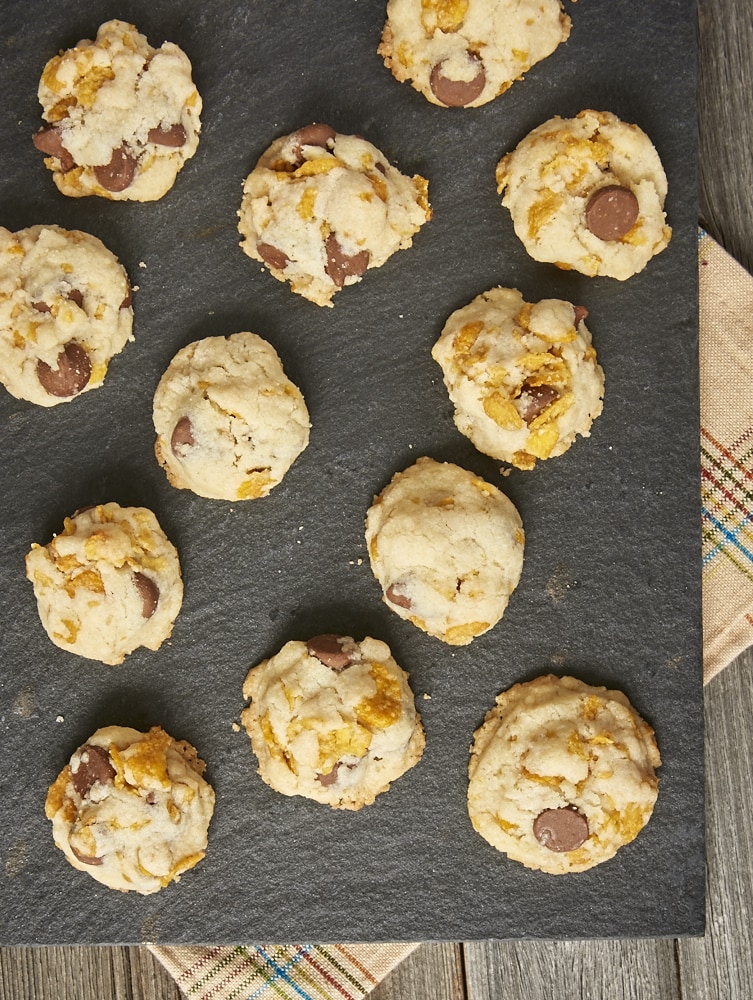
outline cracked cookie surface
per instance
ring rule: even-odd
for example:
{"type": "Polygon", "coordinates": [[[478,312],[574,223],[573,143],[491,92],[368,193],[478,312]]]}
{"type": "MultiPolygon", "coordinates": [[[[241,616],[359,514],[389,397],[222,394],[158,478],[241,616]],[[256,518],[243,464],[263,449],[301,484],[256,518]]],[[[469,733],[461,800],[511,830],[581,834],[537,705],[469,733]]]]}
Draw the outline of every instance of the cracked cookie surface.
{"type": "Polygon", "coordinates": [[[652,729],[637,713],[623,693],[589,685],[573,677],[548,675],[514,686],[501,694],[474,736],[469,766],[468,809],[472,825],[491,845],[527,867],[555,874],[583,871],[612,858],[621,847],[635,839],[651,817],[658,794],[656,770],[662,762],[652,729]]]}
{"type": "Polygon", "coordinates": [[[177,551],[164,534],[154,514],[146,508],[126,507],[110,502],[84,509],[65,519],[63,530],[46,545],[33,544],[26,558],[26,574],[33,586],[41,622],[51,641],[64,650],[114,666],[140,646],[156,651],[170,635],[182,603],[183,587],[177,551]]]}
{"type": "Polygon", "coordinates": [[[242,248],[247,255],[265,264],[274,277],[289,284],[292,291],[321,306],[331,306],[334,295],[346,285],[357,283],[368,269],[382,266],[394,252],[412,246],[412,237],[431,216],[428,200],[428,182],[420,176],[409,177],[398,171],[373,144],[358,136],[339,134],[327,125],[315,123],[274,141],[245,180],[239,218],[242,248]]]}
{"type": "Polygon", "coordinates": [[[449,317],[431,353],[443,370],[445,386],[455,407],[454,422],[481,452],[522,469],[531,469],[537,461],[560,455],[571,446],[577,435],[589,436],[592,422],[602,411],[605,376],[597,361],[590,334],[585,324],[586,310],[562,300],[547,299],[530,305],[517,290],[498,287],[481,294],[449,317]]]}
{"type": "Polygon", "coordinates": [[[550,55],[570,36],[571,22],[558,0],[401,0],[388,0],[386,20],[378,52],[397,80],[408,81],[433,104],[445,107],[476,107],[487,103],[505,91],[534,65],[550,55]]]}
{"type": "Polygon", "coordinates": [[[256,334],[244,332],[224,337],[209,337],[188,345],[176,354],[159,382],[154,398],[153,419],[156,435],[155,452],[172,485],[210,499],[243,500],[266,496],[282,479],[308,443],[310,421],[301,391],[286,376],[275,348],[256,334]]]}
{"type": "Polygon", "coordinates": [[[47,407],[70,401],[82,393],[103,385],[109,362],[133,337],[132,293],[127,273],[115,256],[99,239],[85,232],[64,229],[54,225],[39,225],[15,232],[0,227],[0,380],[13,396],[47,407]]]}
{"type": "Polygon", "coordinates": [[[251,702],[240,716],[252,743],[263,781],[282,794],[304,796],[335,808],[355,810],[370,804],[396,780],[419,761],[426,740],[407,673],[396,664],[386,643],[367,637],[359,642],[348,636],[326,634],[313,637],[306,642],[290,641],[274,656],[249,670],[242,693],[251,702]]]}
{"type": "Polygon", "coordinates": [[[465,645],[494,626],[501,619],[522,572],[525,538],[521,518],[513,503],[499,489],[459,466],[422,457],[410,468],[396,474],[367,512],[365,535],[373,573],[381,585],[384,603],[403,618],[450,645],[465,645]]]}
{"type": "Polygon", "coordinates": [[[156,50],[132,24],[115,19],[101,25],[94,40],[85,39],[50,59],[43,71],[37,91],[46,125],[34,135],[34,145],[46,155],[45,162],[59,191],[72,198],[94,195],[113,200],[154,201],[164,196],[172,187],[185,162],[195,154],[199,140],[202,100],[192,80],[191,62],[176,44],[166,41],[156,50]]]}
{"type": "Polygon", "coordinates": [[[71,865],[110,888],[125,892],[132,891],[145,895],[159,891],[193,867],[205,856],[208,829],[216,800],[212,788],[203,777],[205,766],[190,743],[175,740],[158,726],[144,733],[128,727],[111,726],[98,729],[73,755],[47,793],[44,812],[52,824],[54,841],[71,865]]]}
{"type": "Polygon", "coordinates": [[[510,210],[515,232],[532,258],[591,276],[609,276],[623,281],[642,270],[651,258],[668,246],[672,230],[665,222],[664,204],[667,192],[667,178],[658,154],[647,134],[636,125],[625,123],[612,113],[584,110],[573,119],[552,118],[533,130],[497,164],[496,179],[503,206],[510,210]]]}

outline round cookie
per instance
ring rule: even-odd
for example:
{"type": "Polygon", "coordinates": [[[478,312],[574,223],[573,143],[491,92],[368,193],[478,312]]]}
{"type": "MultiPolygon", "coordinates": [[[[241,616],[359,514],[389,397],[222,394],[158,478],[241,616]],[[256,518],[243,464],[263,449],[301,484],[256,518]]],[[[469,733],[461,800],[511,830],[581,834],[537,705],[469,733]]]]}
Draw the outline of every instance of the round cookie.
{"type": "Polygon", "coordinates": [[[112,19],[99,27],[95,41],[86,39],[50,59],[43,71],[37,91],[46,125],[33,136],[34,145],[46,155],[45,164],[52,171],[55,184],[63,194],[72,197],[94,195],[113,200],[155,201],[172,189],[177,174],[198,149],[202,101],[192,81],[192,67],[185,53],[175,43],[165,42],[155,50],[133,25],[112,19]]]}
{"type": "Polygon", "coordinates": [[[517,290],[498,287],[478,295],[472,302],[451,314],[431,352],[443,370],[445,386],[455,407],[454,424],[481,452],[522,469],[531,469],[537,460],[560,455],[570,447],[578,434],[588,438],[592,421],[601,413],[605,379],[585,324],[586,310],[562,300],[547,299],[530,305],[517,290]]]}
{"type": "Polygon", "coordinates": [[[312,637],[308,642],[290,641],[274,656],[249,670],[243,686],[243,697],[251,700],[240,718],[249,735],[262,779],[278,792],[289,796],[300,795],[335,808],[356,810],[371,803],[421,758],[426,740],[406,672],[396,664],[386,643],[367,637],[358,642],[350,637],[327,634],[312,637]]]}
{"type": "Polygon", "coordinates": [[[413,0],[388,0],[386,20],[378,52],[397,80],[408,81],[433,104],[445,107],[475,107],[485,104],[504,92],[535,64],[548,56],[570,36],[571,22],[558,0],[413,0]]]}
{"type": "Polygon", "coordinates": [[[156,651],[169,636],[182,603],[183,589],[178,554],[161,529],[154,514],[145,508],[120,506],[112,502],[82,509],[64,520],[64,529],[45,546],[34,543],[26,557],[26,574],[33,586],[41,622],[52,642],[64,650],[111,665],[121,664],[127,654],[142,646],[156,651]]]}
{"type": "Polygon", "coordinates": [[[657,797],[658,781],[654,770],[662,764],[652,728],[640,718],[623,693],[589,685],[572,677],[548,675],[515,686],[499,695],[474,737],[469,766],[468,811],[473,826],[492,846],[529,868],[555,874],[583,871],[611,858],[619,848],[633,840],[649,820],[657,797]]]}
{"type": "Polygon", "coordinates": [[[373,573],[382,587],[384,603],[403,618],[449,645],[465,645],[494,626],[501,619],[522,572],[525,533],[516,507],[499,489],[459,466],[423,457],[405,471],[397,473],[368,510],[365,534],[373,573]]]}
{"type": "Polygon", "coordinates": [[[331,306],[333,295],[344,286],[358,282],[367,269],[381,266],[394,252],[411,246],[414,233],[431,217],[427,181],[420,176],[406,177],[373,145],[359,136],[341,135],[325,124],[312,124],[274,141],[245,180],[239,216],[242,249],[249,256],[264,263],[276,279],[289,282],[292,291],[321,306],[331,306]]]}
{"type": "Polygon", "coordinates": [[[206,766],[190,743],[175,740],[158,726],[145,733],[123,726],[110,726],[97,730],[86,743],[77,749],[47,793],[44,813],[52,823],[54,841],[74,868],[84,872],[106,886],[123,892],[134,891],[144,895],[155,893],[196,865],[205,855],[208,827],[213,813],[215,798],[213,790],[202,776],[206,766]]]}
{"type": "Polygon", "coordinates": [[[131,289],[125,269],[99,239],[84,232],[52,226],[37,225],[14,233],[0,227],[0,380],[14,397],[47,407],[72,400],[83,392],[101,386],[110,360],[132,339],[133,314],[131,289]]]}
{"type": "Polygon", "coordinates": [[[153,420],[156,433],[155,453],[173,486],[213,499],[244,500],[265,496],[278,484],[309,441],[309,416],[302,394],[284,373],[280,359],[271,345],[255,334],[246,332],[224,337],[209,337],[188,345],[176,354],[158,384],[153,403],[153,420]]]}
{"type": "Polygon", "coordinates": [[[636,125],[624,123],[612,113],[584,110],[572,119],[553,118],[533,130],[497,165],[496,178],[503,205],[510,210],[515,231],[531,257],[591,276],[609,276],[623,281],[644,269],[649,260],[668,245],[672,231],[665,221],[664,205],[668,182],[657,152],[648,136],[636,125]]]}

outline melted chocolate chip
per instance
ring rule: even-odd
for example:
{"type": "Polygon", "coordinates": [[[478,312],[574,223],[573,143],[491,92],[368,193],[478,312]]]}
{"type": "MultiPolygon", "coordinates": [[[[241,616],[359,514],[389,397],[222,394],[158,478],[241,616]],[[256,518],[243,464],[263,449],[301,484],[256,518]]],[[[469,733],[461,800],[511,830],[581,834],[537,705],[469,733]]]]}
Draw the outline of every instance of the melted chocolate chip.
{"type": "Polygon", "coordinates": [[[195,443],[191,421],[188,416],[183,416],[177,422],[173,430],[171,438],[171,448],[176,457],[180,458],[185,456],[187,449],[193,447],[195,443]]]}
{"type": "Polygon", "coordinates": [[[103,863],[103,859],[95,856],[88,856],[81,853],[72,845],[70,845],[71,851],[78,861],[84,864],[94,866],[98,866],[103,863]]]}
{"type": "Polygon", "coordinates": [[[39,130],[33,137],[32,141],[36,148],[47,155],[57,157],[60,162],[62,171],[66,172],[75,166],[75,161],[63,144],[61,129],[56,125],[48,125],[39,130]]]}
{"type": "Polygon", "coordinates": [[[133,296],[133,292],[132,288],[129,283],[126,295],[120,305],[119,309],[129,308],[132,306],[133,296]]]}
{"type": "Polygon", "coordinates": [[[394,583],[388,587],[385,593],[385,596],[390,603],[405,609],[409,609],[413,606],[410,598],[405,595],[398,592],[394,583]]]}
{"type": "Polygon", "coordinates": [[[315,636],[308,640],[306,644],[308,652],[326,666],[338,672],[351,665],[352,661],[350,654],[344,650],[340,642],[340,637],[333,634],[323,634],[315,636]]]}
{"type": "Polygon", "coordinates": [[[589,198],[585,211],[585,219],[588,230],[599,239],[606,241],[616,241],[628,233],[638,218],[639,208],[636,196],[630,189],[615,185],[610,185],[596,190],[589,198]]]}
{"type": "Polygon", "coordinates": [[[268,243],[263,242],[259,242],[256,248],[263,261],[275,269],[284,270],[289,262],[289,257],[281,250],[268,243]]]}
{"type": "Polygon", "coordinates": [[[478,98],[484,89],[486,82],[485,70],[481,58],[475,53],[468,49],[467,56],[469,62],[477,68],[476,74],[471,80],[465,81],[452,80],[444,75],[443,70],[444,63],[440,62],[433,67],[430,76],[430,88],[439,102],[449,107],[462,107],[466,106],[478,98]]]}
{"type": "Polygon", "coordinates": [[[37,363],[37,377],[40,383],[47,393],[53,396],[64,398],[75,396],[85,388],[91,376],[91,362],[88,354],[84,348],[74,341],[70,341],[57,357],[57,369],[51,368],[48,364],[40,359],[37,363]]]}
{"type": "Polygon", "coordinates": [[[93,169],[98,182],[104,189],[114,193],[118,193],[128,188],[133,180],[137,162],[136,158],[129,153],[123,145],[112,151],[111,159],[107,165],[95,166],[93,169]]]}
{"type": "Polygon", "coordinates": [[[327,787],[335,784],[337,780],[338,770],[341,765],[339,761],[331,771],[325,774],[319,773],[316,776],[316,780],[318,780],[322,786],[327,787]]]}
{"type": "Polygon", "coordinates": [[[326,259],[325,271],[336,286],[342,288],[347,278],[352,276],[361,277],[368,268],[370,255],[368,250],[360,251],[353,255],[349,255],[344,252],[335,234],[331,232],[325,240],[326,259]]]}
{"type": "Polygon", "coordinates": [[[571,806],[562,808],[545,810],[536,817],[533,824],[534,836],[543,847],[555,852],[566,852],[576,850],[585,842],[589,835],[588,821],[584,815],[571,806]]]}
{"type": "Polygon", "coordinates": [[[526,423],[529,424],[553,403],[559,396],[559,392],[553,386],[545,385],[532,386],[524,384],[520,399],[521,405],[521,414],[526,423]]]}
{"type": "Polygon", "coordinates": [[[181,147],[185,144],[187,136],[184,126],[178,122],[166,128],[160,126],[150,129],[148,133],[148,141],[160,145],[168,147],[177,148],[181,147]]]}
{"type": "Polygon", "coordinates": [[[588,314],[588,310],[584,307],[577,304],[574,308],[574,324],[576,327],[587,318],[588,314]]]}
{"type": "Polygon", "coordinates": [[[85,744],[77,750],[78,760],[78,766],[75,771],[71,767],[71,781],[76,792],[81,798],[85,798],[96,782],[106,784],[114,779],[116,772],[110,760],[109,754],[104,748],[91,744],[85,744]]]}
{"type": "Polygon", "coordinates": [[[47,303],[43,301],[33,302],[32,307],[36,310],[42,313],[51,313],[51,307],[47,303]]]}
{"type": "Polygon", "coordinates": [[[156,583],[150,578],[140,572],[135,572],[133,576],[134,583],[139,594],[142,600],[142,616],[146,619],[151,618],[155,611],[159,602],[160,592],[156,583]]]}
{"type": "Polygon", "coordinates": [[[328,142],[333,141],[336,136],[335,130],[326,124],[318,123],[313,123],[300,129],[295,134],[295,142],[293,146],[292,151],[296,159],[299,163],[303,161],[303,146],[317,146],[323,148],[328,148],[328,142]]]}
{"type": "Polygon", "coordinates": [[[67,293],[67,298],[72,301],[81,308],[83,308],[84,300],[83,293],[79,289],[73,288],[67,293]]]}

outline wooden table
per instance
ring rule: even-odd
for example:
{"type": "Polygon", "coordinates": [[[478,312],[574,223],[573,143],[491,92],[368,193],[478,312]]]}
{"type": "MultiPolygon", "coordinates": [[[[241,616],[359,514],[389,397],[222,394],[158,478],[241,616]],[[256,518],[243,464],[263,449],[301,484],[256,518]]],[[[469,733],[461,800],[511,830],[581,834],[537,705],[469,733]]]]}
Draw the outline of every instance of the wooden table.
{"type": "MultiPolygon", "coordinates": [[[[707,932],[701,939],[568,942],[506,942],[422,945],[369,995],[375,1000],[533,1000],[553,998],[564,1000],[749,1000],[753,995],[753,862],[753,650],[748,650],[706,688],[707,932]]],[[[700,218],[710,233],[753,272],[753,18],[750,0],[699,0],[700,218]]],[[[137,947],[87,948],[60,947],[40,949],[0,948],[0,999],[10,1000],[181,1000],[178,988],[146,949],[137,947]]]]}

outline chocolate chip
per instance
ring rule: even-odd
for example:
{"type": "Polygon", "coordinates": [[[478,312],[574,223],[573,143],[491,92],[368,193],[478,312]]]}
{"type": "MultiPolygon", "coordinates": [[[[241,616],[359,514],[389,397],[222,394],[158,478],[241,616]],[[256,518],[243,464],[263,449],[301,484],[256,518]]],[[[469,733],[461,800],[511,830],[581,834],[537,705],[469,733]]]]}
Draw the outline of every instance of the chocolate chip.
{"type": "Polygon", "coordinates": [[[133,300],[133,291],[131,286],[129,282],[126,295],[120,305],[119,309],[130,308],[133,300]]]}
{"type": "Polygon", "coordinates": [[[326,124],[317,123],[313,123],[298,130],[294,133],[295,139],[292,151],[297,161],[302,163],[303,157],[303,146],[317,146],[323,148],[328,148],[328,142],[333,141],[336,136],[335,130],[326,124]]]}
{"type": "Polygon", "coordinates": [[[576,850],[585,842],[589,835],[588,823],[586,817],[572,806],[545,810],[536,817],[533,824],[534,835],[541,845],[554,852],[566,852],[576,850]]]}
{"type": "Polygon", "coordinates": [[[337,780],[338,770],[340,766],[340,762],[338,762],[331,771],[325,774],[319,773],[316,776],[316,780],[318,780],[322,786],[327,787],[335,784],[337,780]]]}
{"type": "Polygon", "coordinates": [[[405,609],[409,609],[413,606],[410,598],[405,595],[398,592],[394,583],[386,589],[385,596],[390,603],[405,609]]]}
{"type": "Polygon", "coordinates": [[[55,125],[48,125],[39,130],[33,137],[32,141],[36,148],[47,155],[56,157],[60,160],[61,168],[65,173],[74,167],[75,161],[63,144],[61,129],[55,125]]]}
{"type": "Polygon", "coordinates": [[[339,288],[343,287],[347,278],[352,276],[361,277],[368,268],[370,255],[368,250],[360,251],[353,255],[349,255],[344,252],[335,234],[330,232],[325,242],[326,260],[325,270],[330,278],[339,288]]]}
{"type": "Polygon", "coordinates": [[[559,397],[559,393],[553,386],[545,385],[531,386],[524,383],[520,397],[521,407],[521,415],[528,425],[553,403],[559,397]]]}
{"type": "Polygon", "coordinates": [[[177,422],[173,430],[171,438],[171,448],[176,457],[180,458],[185,456],[187,449],[193,447],[195,443],[195,439],[193,435],[191,420],[187,416],[183,416],[177,422]]]}
{"type": "Polygon", "coordinates": [[[451,80],[443,74],[444,61],[433,66],[430,76],[430,87],[437,100],[449,107],[462,107],[466,106],[478,98],[484,89],[486,82],[485,70],[481,58],[475,53],[468,49],[467,54],[468,61],[477,68],[476,75],[469,81],[451,80]]]}
{"type": "Polygon", "coordinates": [[[289,257],[281,250],[268,243],[263,242],[259,242],[256,248],[263,261],[275,269],[284,270],[289,262],[289,257]]]}
{"type": "Polygon", "coordinates": [[[338,672],[351,665],[352,661],[351,655],[341,646],[341,637],[333,634],[324,634],[315,636],[308,640],[306,644],[308,652],[326,666],[338,672]]]}
{"type": "Polygon", "coordinates": [[[67,293],[67,298],[72,301],[81,308],[83,308],[84,299],[83,294],[79,289],[73,288],[67,293]]]}
{"type": "Polygon", "coordinates": [[[103,859],[95,856],[88,856],[81,853],[72,845],[69,845],[73,854],[77,859],[80,862],[87,865],[98,866],[103,863],[103,859]]]}
{"type": "Polygon", "coordinates": [[[51,308],[48,304],[42,301],[32,303],[32,307],[36,310],[42,313],[51,313],[51,308]]]}
{"type": "Polygon", "coordinates": [[[129,153],[123,145],[113,150],[111,158],[108,164],[93,167],[97,180],[104,189],[114,193],[118,193],[128,188],[133,180],[137,162],[136,158],[129,153]]]}
{"type": "Polygon", "coordinates": [[[588,230],[599,239],[606,241],[615,241],[621,239],[632,227],[638,217],[639,211],[638,200],[631,189],[615,185],[610,185],[598,189],[590,196],[585,211],[585,219],[588,230]]]}
{"type": "Polygon", "coordinates": [[[163,146],[177,148],[181,147],[185,144],[187,136],[184,126],[178,122],[166,128],[160,126],[150,129],[148,133],[148,141],[163,146]]]}
{"type": "Polygon", "coordinates": [[[574,324],[576,327],[587,318],[588,314],[588,310],[584,307],[577,304],[574,308],[574,324]]]}
{"type": "Polygon", "coordinates": [[[139,594],[142,600],[142,616],[146,619],[151,618],[155,611],[159,602],[160,592],[156,583],[150,578],[140,572],[135,572],[133,576],[134,583],[139,594]]]}
{"type": "Polygon", "coordinates": [[[47,393],[53,396],[63,398],[75,396],[85,388],[91,376],[91,362],[88,354],[84,348],[75,341],[70,341],[58,355],[56,369],[51,368],[48,364],[40,359],[37,363],[37,377],[40,383],[47,393]]]}
{"type": "Polygon", "coordinates": [[[104,785],[114,779],[116,772],[110,760],[108,752],[102,747],[91,744],[84,744],[75,753],[71,768],[71,781],[76,792],[82,798],[86,797],[90,790],[98,782],[104,785]],[[74,771],[73,764],[78,756],[78,766],[74,771]]]}

